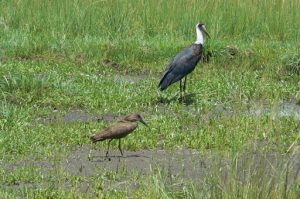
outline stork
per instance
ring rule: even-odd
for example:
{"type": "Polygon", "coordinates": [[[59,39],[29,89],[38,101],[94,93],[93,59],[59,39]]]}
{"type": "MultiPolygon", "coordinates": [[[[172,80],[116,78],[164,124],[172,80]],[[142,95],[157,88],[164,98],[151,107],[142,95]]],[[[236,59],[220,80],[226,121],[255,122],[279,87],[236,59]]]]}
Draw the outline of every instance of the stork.
{"type": "Polygon", "coordinates": [[[195,68],[200,59],[203,57],[204,47],[204,37],[205,33],[210,39],[210,36],[207,31],[204,24],[203,23],[199,23],[196,25],[196,29],[197,39],[193,44],[186,48],[176,55],[174,59],[170,62],[159,83],[159,87],[161,91],[165,90],[167,87],[176,82],[180,80],[180,94],[182,100],[182,89],[185,95],[187,76],[187,75],[192,72],[195,68]],[[184,82],[182,87],[182,80],[184,77],[184,82]]]}

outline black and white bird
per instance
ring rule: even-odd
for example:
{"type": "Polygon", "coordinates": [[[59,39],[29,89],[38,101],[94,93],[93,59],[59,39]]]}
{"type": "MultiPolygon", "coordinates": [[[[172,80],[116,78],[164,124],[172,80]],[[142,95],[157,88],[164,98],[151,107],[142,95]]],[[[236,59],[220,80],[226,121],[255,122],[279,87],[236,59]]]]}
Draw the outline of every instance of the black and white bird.
{"type": "Polygon", "coordinates": [[[186,48],[176,55],[174,59],[170,62],[159,83],[159,87],[161,91],[165,90],[167,87],[176,82],[180,80],[180,93],[182,99],[182,90],[185,94],[186,87],[186,83],[187,75],[192,72],[199,61],[203,56],[204,47],[204,37],[205,33],[208,37],[210,37],[203,23],[198,23],[196,26],[197,39],[193,44],[186,48]],[[182,86],[182,79],[185,78],[184,80],[183,87],[182,86]]]}

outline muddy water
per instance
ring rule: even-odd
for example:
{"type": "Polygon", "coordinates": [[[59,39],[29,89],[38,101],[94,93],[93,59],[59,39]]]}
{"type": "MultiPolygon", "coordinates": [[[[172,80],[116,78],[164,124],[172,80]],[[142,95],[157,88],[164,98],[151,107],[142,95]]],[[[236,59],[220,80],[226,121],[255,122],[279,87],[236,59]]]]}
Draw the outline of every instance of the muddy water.
{"type": "MultiPolygon", "coordinates": [[[[130,177],[135,173],[145,176],[152,175],[154,171],[159,170],[163,172],[170,183],[174,183],[179,179],[199,184],[207,182],[207,179],[214,177],[224,186],[229,186],[233,178],[239,182],[246,184],[259,179],[268,183],[271,179],[273,183],[278,184],[287,176],[287,181],[289,186],[293,186],[300,182],[300,151],[295,151],[293,155],[289,154],[280,154],[275,152],[265,153],[261,153],[257,150],[253,152],[245,152],[232,156],[228,155],[224,156],[207,152],[208,153],[201,154],[192,149],[179,149],[171,151],[161,150],[124,151],[125,157],[120,157],[119,151],[111,151],[111,161],[105,160],[105,149],[97,150],[88,146],[84,146],[72,151],[69,155],[54,162],[50,161],[41,162],[32,160],[28,161],[21,161],[8,165],[0,165],[6,171],[10,171],[21,168],[27,165],[35,167],[41,170],[46,179],[52,171],[59,168],[73,176],[83,176],[88,178],[105,171],[118,172],[127,172],[128,180],[130,183],[130,177]]],[[[300,121],[300,106],[294,102],[283,102],[276,105],[271,105],[267,103],[253,102],[248,105],[248,109],[237,112],[234,108],[227,108],[222,105],[216,105],[209,114],[212,116],[219,115],[227,117],[231,117],[238,114],[256,117],[261,117],[267,115],[271,116],[275,120],[284,117],[288,117],[300,121]]],[[[97,121],[101,119],[111,122],[116,121],[120,116],[113,113],[97,116],[82,110],[72,110],[64,116],[64,122],[68,123],[72,122],[97,121]]],[[[23,186],[30,188],[35,183],[20,183],[13,185],[16,188],[23,186]]],[[[169,108],[163,104],[157,110],[163,112],[167,111],[164,107],[169,108]]],[[[186,110],[193,114],[192,106],[187,106],[186,110]]],[[[6,186],[12,187],[11,184],[6,186]]],[[[197,110],[194,114],[198,114],[197,110]]]]}
{"type": "Polygon", "coordinates": [[[179,149],[172,151],[159,150],[155,151],[144,150],[135,152],[127,151],[124,153],[125,157],[120,156],[119,151],[112,151],[111,156],[111,161],[105,160],[104,151],[92,150],[89,148],[81,148],[74,152],[69,156],[65,165],[69,172],[75,175],[83,175],[90,176],[95,174],[99,168],[117,172],[122,169],[128,169],[129,172],[139,172],[144,175],[148,175],[156,168],[161,170],[170,178],[177,176],[184,179],[188,179],[195,182],[199,182],[212,175],[219,175],[220,179],[227,185],[232,175],[236,176],[241,182],[245,182],[249,177],[263,173],[266,179],[273,177],[279,180],[286,172],[288,167],[288,181],[290,185],[300,182],[300,151],[292,156],[275,153],[245,153],[239,154],[234,157],[230,156],[225,157],[210,153],[201,154],[192,149],[179,149]],[[89,161],[86,159],[89,155],[93,158],[89,161]]]}
{"type": "MultiPolygon", "coordinates": [[[[250,102],[244,108],[238,107],[234,104],[230,105],[218,104],[212,107],[210,111],[200,115],[203,119],[207,118],[216,117],[231,117],[239,115],[246,116],[260,117],[265,116],[271,116],[273,120],[279,119],[283,117],[287,117],[296,120],[300,121],[300,106],[298,103],[290,101],[284,101],[274,105],[264,102],[250,102]]],[[[116,113],[110,112],[100,115],[94,114],[82,109],[78,109],[76,110],[71,110],[63,116],[60,114],[58,110],[55,110],[55,113],[51,114],[47,117],[40,117],[36,118],[36,121],[42,123],[54,123],[62,121],[66,123],[81,122],[93,121],[97,122],[102,120],[108,122],[115,122],[122,117],[116,113]]],[[[158,102],[156,105],[156,110],[163,114],[176,114],[168,105],[164,103],[158,102]]],[[[183,105],[183,109],[187,112],[191,114],[197,115],[202,114],[192,106],[187,106],[183,105]]],[[[131,76],[128,81],[132,81],[133,84],[134,82],[142,80],[138,78],[136,79],[131,79],[131,76]]],[[[144,111],[148,112],[152,112],[154,109],[149,107],[144,111]]]]}
{"type": "MultiPolygon", "coordinates": [[[[14,170],[23,168],[25,166],[31,166],[40,169],[43,174],[45,180],[51,177],[55,170],[62,170],[72,176],[82,176],[87,178],[79,188],[79,192],[88,190],[89,179],[93,179],[92,177],[108,171],[118,173],[126,172],[126,179],[122,179],[122,182],[115,181],[116,184],[125,182],[130,188],[131,177],[136,174],[147,177],[159,170],[164,175],[164,179],[171,185],[186,182],[191,182],[197,185],[203,185],[213,178],[217,180],[221,187],[230,187],[230,183],[237,183],[246,184],[253,183],[257,185],[257,179],[262,183],[266,183],[271,182],[275,185],[279,185],[286,176],[288,186],[293,186],[300,182],[300,151],[292,155],[285,155],[277,153],[241,153],[234,156],[228,155],[220,155],[209,152],[202,154],[192,149],[179,149],[171,151],[159,150],[156,151],[144,150],[134,152],[130,151],[124,151],[124,157],[120,156],[119,151],[111,151],[111,160],[105,160],[105,150],[95,150],[88,146],[84,146],[72,152],[67,156],[55,161],[46,161],[42,162],[31,160],[17,162],[12,164],[0,165],[6,172],[10,172],[14,170]]],[[[38,182],[16,182],[12,184],[3,185],[9,188],[17,188],[24,187],[31,188],[38,187],[38,182]]],[[[66,180],[66,187],[71,186],[66,180]]]]}
{"type": "Polygon", "coordinates": [[[95,115],[93,115],[85,111],[81,110],[72,110],[64,116],[64,121],[65,123],[80,122],[93,121],[97,121],[101,118],[99,116],[95,115]]]}
{"type": "Polygon", "coordinates": [[[294,102],[284,102],[282,103],[281,103],[276,106],[271,107],[270,105],[261,103],[257,103],[252,105],[249,110],[249,114],[254,116],[271,115],[273,119],[277,119],[283,117],[291,117],[295,119],[300,121],[300,105],[299,105],[294,102]]]}

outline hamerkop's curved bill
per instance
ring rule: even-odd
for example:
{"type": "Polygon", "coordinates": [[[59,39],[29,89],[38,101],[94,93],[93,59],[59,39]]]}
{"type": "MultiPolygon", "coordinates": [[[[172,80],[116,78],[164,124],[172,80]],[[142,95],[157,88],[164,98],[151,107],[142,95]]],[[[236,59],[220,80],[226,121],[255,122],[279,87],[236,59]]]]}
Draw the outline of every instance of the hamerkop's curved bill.
{"type": "Polygon", "coordinates": [[[121,147],[121,138],[125,137],[126,136],[132,132],[137,128],[138,124],[137,122],[139,121],[145,125],[147,126],[146,122],[145,122],[140,114],[136,113],[133,114],[128,116],[116,123],[109,127],[105,129],[101,132],[90,137],[93,143],[100,141],[109,140],[108,143],[108,149],[106,153],[106,158],[110,157],[109,156],[109,150],[110,142],[114,139],[119,139],[119,143],[118,147],[122,156],[123,156],[123,153],[121,147]]]}

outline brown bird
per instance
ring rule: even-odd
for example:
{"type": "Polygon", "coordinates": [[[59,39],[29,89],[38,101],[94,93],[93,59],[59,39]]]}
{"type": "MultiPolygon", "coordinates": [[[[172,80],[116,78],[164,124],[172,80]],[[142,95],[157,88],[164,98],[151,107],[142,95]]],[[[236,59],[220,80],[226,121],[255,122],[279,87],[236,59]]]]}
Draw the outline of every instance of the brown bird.
{"type": "Polygon", "coordinates": [[[137,128],[138,124],[137,122],[139,121],[145,125],[147,126],[147,124],[143,119],[141,115],[137,113],[128,116],[116,123],[109,127],[105,129],[101,132],[90,137],[93,143],[100,141],[105,141],[103,140],[109,139],[108,144],[108,149],[106,153],[106,158],[109,158],[109,150],[110,142],[114,139],[119,139],[119,143],[118,147],[122,156],[123,156],[123,153],[121,147],[121,138],[125,137],[126,136],[132,132],[137,128]]]}

